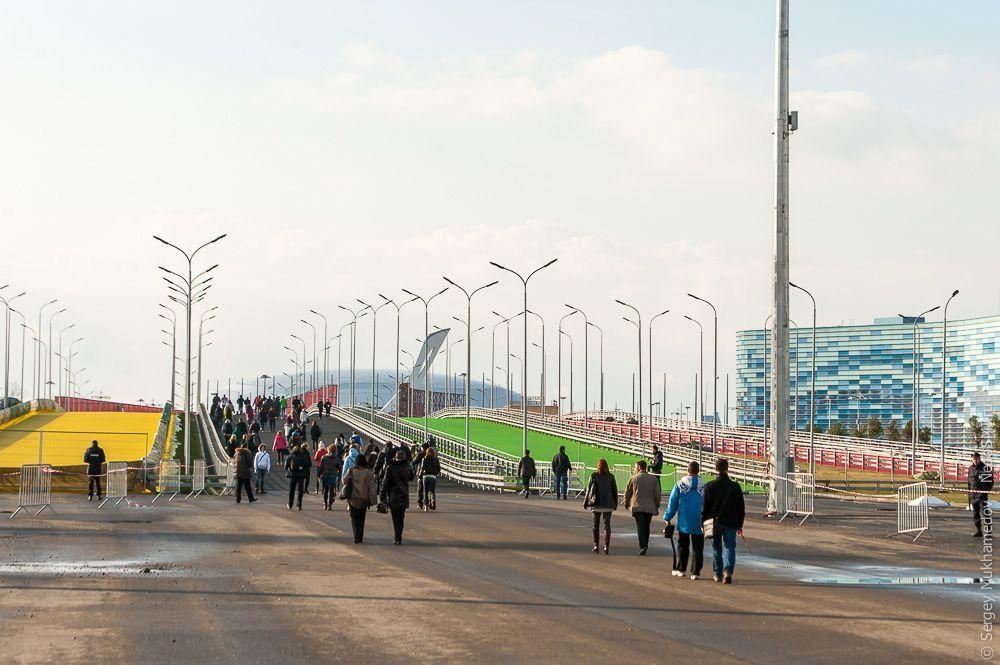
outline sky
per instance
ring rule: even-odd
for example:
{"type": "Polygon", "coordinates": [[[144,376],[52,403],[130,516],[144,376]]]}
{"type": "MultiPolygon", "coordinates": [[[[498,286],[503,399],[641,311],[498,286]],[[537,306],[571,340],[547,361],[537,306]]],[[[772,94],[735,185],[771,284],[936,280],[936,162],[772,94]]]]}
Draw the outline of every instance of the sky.
{"type": "MultiPolygon", "coordinates": [[[[180,254],[153,240],[154,233],[190,249],[224,232],[229,235],[196,258],[201,269],[219,263],[212,290],[195,314],[218,304],[202,366],[206,378],[225,380],[291,371],[290,333],[311,339],[310,308],[328,315],[331,338],[348,319],[338,306],[440,290],[444,275],[469,288],[501,280],[475,298],[473,374],[489,373],[493,310],[509,315],[521,308],[521,283],[489,265],[491,260],[525,272],[558,257],[530,283],[529,307],[545,317],[549,397],[555,396],[557,322],[571,302],[604,330],[605,406],[629,405],[637,352],[635,334],[616,298],[636,304],[645,317],[669,309],[654,325],[654,392],[659,400],[665,371],[670,410],[691,402],[698,362],[697,318],[705,327],[706,371],[711,373],[711,310],[685,296],[690,291],[712,301],[719,310],[719,375],[735,384],[735,332],[761,326],[770,309],[774,2],[519,2],[21,2],[0,3],[0,218],[5,239],[0,284],[35,326],[40,303],[56,298],[68,310],[56,319],[55,330],[72,323],[84,389],[125,401],[162,401],[169,391],[170,360],[157,304],[170,302],[157,265],[180,269],[180,254]]],[[[1000,6],[993,2],[793,1],[791,15],[791,100],[800,122],[791,144],[791,277],[816,295],[820,326],[928,309],[961,288],[948,313],[955,318],[993,315],[1000,307],[995,248],[1000,240],[996,180],[1000,158],[1000,6]]],[[[431,304],[430,323],[448,327],[465,314],[465,299],[453,288],[431,304]]],[[[393,364],[395,313],[378,313],[377,366],[393,364]]],[[[403,308],[402,348],[416,353],[424,322],[420,306],[403,308]]],[[[583,396],[583,323],[575,317],[563,322],[575,345],[577,406],[583,396]]],[[[792,293],[792,318],[806,327],[812,313],[807,298],[792,293]]],[[[359,327],[357,358],[370,367],[371,327],[359,327]]],[[[598,336],[591,335],[590,399],[597,400],[598,336]]],[[[15,384],[19,373],[19,319],[13,318],[10,355],[15,384]]],[[[529,352],[529,394],[537,394],[539,352],[529,352]]]]}

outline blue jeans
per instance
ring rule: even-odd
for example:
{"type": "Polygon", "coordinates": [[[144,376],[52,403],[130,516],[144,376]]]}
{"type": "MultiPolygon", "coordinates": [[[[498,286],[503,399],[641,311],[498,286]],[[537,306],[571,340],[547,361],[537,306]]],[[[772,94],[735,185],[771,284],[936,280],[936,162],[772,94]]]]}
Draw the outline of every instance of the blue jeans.
{"type": "Polygon", "coordinates": [[[720,576],[725,573],[731,576],[735,566],[737,530],[720,524],[716,524],[714,536],[712,536],[713,558],[712,566],[714,575],[720,576]]]}
{"type": "Polygon", "coordinates": [[[265,480],[267,475],[268,471],[267,469],[262,469],[258,468],[256,471],[256,481],[258,492],[259,492],[263,489],[265,480]]]}
{"type": "Polygon", "coordinates": [[[555,490],[557,497],[566,497],[568,494],[568,473],[555,473],[555,490]]]}

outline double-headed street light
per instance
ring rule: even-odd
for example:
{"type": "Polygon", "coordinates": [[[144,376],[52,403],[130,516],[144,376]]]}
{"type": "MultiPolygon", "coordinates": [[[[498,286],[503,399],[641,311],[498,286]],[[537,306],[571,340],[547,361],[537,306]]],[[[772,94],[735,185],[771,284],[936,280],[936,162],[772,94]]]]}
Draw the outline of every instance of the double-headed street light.
{"type": "MultiPolygon", "coordinates": [[[[203,346],[203,327],[205,322],[217,318],[211,313],[219,309],[219,306],[214,306],[202,313],[199,323],[198,336],[198,356],[196,388],[196,403],[200,409],[201,401],[201,386],[203,346]]],[[[215,331],[210,330],[205,335],[215,331]]]]}
{"type": "Polygon", "coordinates": [[[307,351],[307,344],[303,338],[293,333],[289,336],[299,341],[302,345],[302,359],[301,363],[302,369],[302,380],[300,388],[304,403],[305,394],[308,390],[308,384],[306,370],[308,356],[307,351]]]}
{"type": "Polygon", "coordinates": [[[505,382],[506,390],[504,405],[505,410],[509,409],[510,396],[511,392],[510,379],[510,325],[511,317],[506,317],[494,310],[491,312],[500,319],[493,327],[493,344],[491,348],[491,365],[493,368],[491,371],[491,408],[494,408],[495,394],[495,371],[496,369],[493,350],[495,347],[495,336],[496,328],[500,325],[506,325],[506,362],[505,362],[507,378],[505,382]]]}
{"type": "MultiPolygon", "coordinates": [[[[713,382],[712,449],[714,455],[717,450],[717,430],[718,412],[717,401],[718,375],[718,317],[716,308],[712,303],[705,299],[690,293],[686,294],[691,298],[706,304],[713,310],[714,323],[713,330],[714,343],[713,360],[713,382]]],[[[796,333],[796,354],[797,352],[798,337],[796,333]]],[[[796,388],[798,384],[798,378],[796,375],[796,388]]]]}
{"type": "Polygon", "coordinates": [[[52,395],[54,382],[52,380],[52,360],[54,349],[52,342],[53,332],[52,326],[54,318],[59,315],[66,312],[68,308],[63,308],[49,315],[48,332],[48,337],[45,370],[48,399],[52,399],[52,395]]]}
{"type": "MultiPolygon", "coordinates": [[[[920,345],[919,340],[919,322],[925,315],[940,309],[939,305],[926,310],[913,318],[913,341],[912,364],[913,374],[912,378],[913,392],[913,413],[911,421],[911,472],[915,472],[916,464],[916,451],[919,434],[919,407],[920,403],[919,392],[920,377],[919,362],[920,345]]],[[[900,318],[905,321],[906,317],[899,313],[900,318]]]]}
{"type": "MultiPolygon", "coordinates": [[[[573,413],[573,400],[572,398],[574,386],[573,373],[573,366],[572,337],[561,328],[564,320],[574,315],[579,314],[584,317],[586,323],[586,318],[582,311],[571,307],[571,311],[560,318],[558,322],[557,331],[557,390],[558,396],[557,405],[558,419],[562,420],[562,392],[561,371],[562,367],[561,354],[562,337],[565,336],[570,339],[570,413],[573,413]]],[[[588,426],[585,418],[584,427],[588,426]]],[[[585,326],[585,336],[586,334],[586,325],[585,326]]]]}
{"type": "Polygon", "coordinates": [[[701,423],[704,417],[704,406],[702,392],[702,386],[704,382],[703,345],[704,330],[702,324],[695,319],[687,315],[683,315],[683,318],[697,325],[699,329],[699,379],[696,383],[696,400],[694,405],[695,415],[695,421],[701,423]],[[701,418],[699,418],[699,401],[701,404],[701,418]]]}
{"type": "Polygon", "coordinates": [[[43,377],[44,357],[42,354],[42,321],[43,311],[49,306],[57,303],[59,299],[53,299],[39,306],[38,323],[37,331],[35,339],[36,347],[34,375],[33,381],[34,385],[35,399],[43,399],[45,395],[43,383],[43,377]]]}
{"type": "Polygon", "coordinates": [[[350,378],[350,409],[353,409],[355,405],[355,363],[356,355],[357,319],[361,317],[364,313],[363,308],[356,311],[342,305],[337,306],[352,315],[351,330],[351,342],[349,350],[350,368],[349,366],[350,378]]]}
{"type": "Polygon", "coordinates": [[[377,398],[376,371],[376,345],[377,339],[376,335],[377,325],[377,314],[380,309],[392,303],[388,300],[377,306],[373,306],[360,299],[355,299],[367,309],[370,309],[372,313],[372,369],[371,373],[372,391],[372,401],[371,405],[372,419],[372,423],[375,424],[375,414],[377,398]]]}
{"type": "Polygon", "coordinates": [[[396,342],[395,383],[396,408],[394,414],[394,432],[398,432],[398,424],[400,412],[400,400],[399,396],[400,378],[399,368],[400,364],[399,356],[401,352],[400,345],[400,329],[401,309],[410,303],[414,302],[417,298],[412,298],[401,303],[397,303],[383,294],[379,293],[379,297],[385,301],[385,304],[391,304],[395,309],[397,314],[396,319],[396,342]]]}
{"type": "Polygon", "coordinates": [[[26,294],[26,292],[22,292],[14,296],[7,298],[0,296],[0,301],[5,305],[5,335],[4,358],[4,401],[0,408],[5,409],[9,407],[9,366],[10,344],[10,318],[11,308],[10,303],[16,299],[26,294]]]}
{"type": "Polygon", "coordinates": [[[632,305],[617,298],[615,302],[632,310],[636,315],[638,321],[629,321],[637,326],[638,360],[638,412],[639,437],[642,441],[642,405],[642,333],[642,325],[641,315],[638,309],[632,305]]]}
{"type": "MultiPolygon", "coordinates": [[[[809,472],[813,475],[815,472],[814,445],[815,423],[814,419],[815,411],[816,362],[817,363],[816,355],[817,311],[816,301],[812,294],[804,288],[794,283],[789,282],[789,286],[805,293],[810,299],[812,303],[812,334],[811,369],[810,373],[811,381],[810,393],[809,438],[809,472]]],[[[798,376],[796,376],[796,388],[798,384],[798,376]]]]}
{"type": "Polygon", "coordinates": [[[323,338],[325,342],[323,350],[323,364],[322,387],[322,393],[321,398],[325,404],[328,399],[329,369],[328,360],[329,343],[328,336],[328,321],[326,316],[313,309],[309,309],[310,313],[320,317],[323,321],[323,338]]]}
{"type": "Polygon", "coordinates": [[[584,375],[584,425],[585,429],[589,429],[589,372],[588,368],[589,364],[589,321],[584,311],[579,308],[569,304],[564,305],[573,312],[578,312],[583,316],[584,322],[584,349],[583,353],[584,375]]]}
{"type": "Polygon", "coordinates": [[[940,462],[940,471],[939,476],[941,485],[944,486],[945,476],[945,449],[947,405],[947,317],[948,307],[952,299],[958,295],[959,290],[955,289],[944,305],[943,319],[942,340],[942,387],[941,392],[942,396],[941,417],[940,462]]]}
{"type": "Polygon", "coordinates": [[[650,434],[652,439],[652,428],[654,420],[653,405],[653,378],[654,374],[653,365],[653,337],[652,333],[654,321],[659,318],[667,314],[671,310],[665,310],[650,318],[648,325],[648,359],[649,363],[648,372],[648,383],[649,393],[648,398],[649,410],[650,434]]]}
{"type": "Polygon", "coordinates": [[[597,330],[599,334],[599,373],[600,377],[599,392],[599,408],[603,413],[604,407],[604,381],[603,360],[604,356],[603,349],[603,331],[600,327],[593,323],[588,321],[587,325],[597,330]]]}
{"type": "Polygon", "coordinates": [[[317,349],[317,337],[318,331],[315,325],[303,318],[299,321],[312,329],[313,345],[312,362],[313,366],[310,378],[310,390],[314,391],[316,388],[317,349]]]}
{"type": "MultiPolygon", "coordinates": [[[[523,331],[523,353],[524,357],[522,372],[522,393],[521,397],[523,422],[522,431],[522,455],[527,449],[528,437],[527,394],[526,360],[528,343],[527,328],[527,316],[525,316],[523,331]]],[[[523,311],[528,313],[528,283],[535,274],[559,260],[553,259],[524,276],[517,272],[491,260],[490,264],[497,268],[515,275],[523,282],[523,311]]]]}
{"type": "Polygon", "coordinates": [[[423,406],[424,426],[424,440],[427,441],[429,433],[428,419],[430,407],[429,380],[428,382],[429,372],[430,348],[428,343],[429,335],[429,305],[433,300],[447,291],[449,287],[445,287],[428,298],[425,298],[411,291],[404,288],[402,292],[423,303],[425,308],[425,334],[423,342],[424,348],[424,361],[423,365],[424,383],[424,402],[423,406]]]}

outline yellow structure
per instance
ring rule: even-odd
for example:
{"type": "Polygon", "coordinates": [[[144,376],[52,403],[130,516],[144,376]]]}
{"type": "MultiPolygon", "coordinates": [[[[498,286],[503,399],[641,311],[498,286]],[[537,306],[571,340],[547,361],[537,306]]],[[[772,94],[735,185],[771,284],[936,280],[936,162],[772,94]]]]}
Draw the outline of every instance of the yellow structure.
{"type": "Polygon", "coordinates": [[[33,412],[0,427],[0,467],[18,467],[24,464],[46,463],[55,466],[81,465],[86,448],[96,439],[104,450],[109,461],[132,461],[141,459],[147,455],[153,443],[161,413],[79,412],[33,412]]]}

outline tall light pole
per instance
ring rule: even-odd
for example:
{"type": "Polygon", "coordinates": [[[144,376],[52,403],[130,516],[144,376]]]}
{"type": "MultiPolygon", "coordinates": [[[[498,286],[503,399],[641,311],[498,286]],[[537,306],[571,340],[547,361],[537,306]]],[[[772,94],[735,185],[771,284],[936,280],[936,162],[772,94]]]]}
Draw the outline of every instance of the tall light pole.
{"type": "Polygon", "coordinates": [[[37,350],[35,361],[35,395],[36,399],[44,398],[45,394],[44,389],[43,370],[44,364],[41,346],[42,342],[41,338],[42,334],[42,316],[45,308],[58,302],[58,299],[53,299],[41,305],[39,309],[37,333],[35,338],[37,350]]]}
{"type": "MultiPolygon", "coordinates": [[[[706,304],[713,310],[713,387],[713,413],[712,442],[712,451],[714,455],[717,451],[717,432],[718,410],[717,399],[718,377],[718,316],[716,307],[709,301],[698,296],[688,293],[689,297],[706,304]]],[[[796,377],[796,389],[799,381],[796,377]]],[[[797,349],[797,340],[796,342],[796,351],[797,349]]]]}
{"type": "Polygon", "coordinates": [[[596,329],[600,335],[599,340],[599,368],[600,382],[599,387],[600,391],[599,402],[599,408],[602,412],[604,409],[604,381],[603,360],[604,356],[603,349],[603,331],[600,327],[593,323],[588,321],[587,325],[596,329]]]}
{"type": "Polygon", "coordinates": [[[637,353],[638,363],[638,411],[639,437],[642,441],[642,424],[643,420],[642,415],[642,336],[642,325],[641,315],[638,309],[632,305],[618,299],[615,302],[634,311],[637,317],[637,321],[633,322],[637,327],[637,337],[638,349],[637,353]]]}
{"type": "MultiPolygon", "coordinates": [[[[925,315],[940,309],[939,305],[922,312],[913,318],[912,384],[913,388],[913,414],[911,420],[911,472],[915,472],[916,452],[919,434],[919,388],[920,380],[919,359],[920,348],[919,339],[919,322],[925,315]]],[[[900,318],[905,321],[906,316],[899,314],[900,318]]]]}
{"type": "MultiPolygon", "coordinates": [[[[72,366],[73,358],[76,354],[73,352],[73,348],[78,342],[84,341],[85,337],[80,337],[75,340],[69,344],[67,355],[67,369],[72,377],[76,375],[72,373],[72,366]]],[[[72,395],[71,391],[69,395],[72,395]]]]}
{"type": "Polygon", "coordinates": [[[23,402],[25,389],[24,387],[25,371],[24,362],[25,364],[25,337],[26,329],[30,330],[26,324],[26,319],[23,313],[16,309],[10,310],[21,318],[21,352],[20,369],[19,392],[18,400],[23,402]]]}
{"type": "Polygon", "coordinates": [[[579,308],[569,304],[564,305],[574,312],[578,312],[583,316],[584,322],[584,353],[583,357],[584,363],[584,427],[589,429],[589,373],[588,369],[589,361],[589,321],[584,311],[579,308]]]}
{"type": "Polygon", "coordinates": [[[573,366],[572,337],[561,328],[564,320],[577,314],[583,315],[583,311],[573,308],[573,310],[561,317],[558,322],[557,331],[557,405],[558,419],[562,420],[562,393],[561,370],[562,369],[561,354],[562,337],[565,336],[570,339],[571,348],[570,353],[570,414],[573,410],[573,402],[572,398],[573,390],[573,366]]]}
{"type": "MultiPolygon", "coordinates": [[[[704,382],[703,332],[703,327],[701,323],[690,316],[684,315],[683,317],[698,326],[699,330],[699,384],[704,382]]],[[[701,423],[704,418],[704,405],[702,395],[702,386],[698,384],[696,394],[696,402],[694,406],[695,414],[695,421],[701,423]],[[700,419],[699,416],[699,402],[700,404],[700,419]]]]}
{"type": "Polygon", "coordinates": [[[53,313],[49,316],[48,329],[48,337],[45,370],[48,399],[52,399],[52,387],[54,383],[51,376],[52,360],[54,349],[52,342],[53,331],[52,327],[54,318],[59,315],[66,312],[67,308],[63,308],[53,313]]]}
{"type": "Polygon", "coordinates": [[[302,318],[300,322],[308,326],[312,329],[313,337],[313,351],[312,358],[313,366],[310,378],[310,390],[315,391],[317,384],[316,380],[317,366],[317,338],[318,330],[314,324],[302,318]]]}
{"type": "MultiPolygon", "coordinates": [[[[544,361],[545,337],[545,323],[543,317],[534,311],[529,310],[527,313],[535,317],[539,322],[541,329],[541,347],[543,352],[542,356],[544,361]]],[[[541,398],[544,408],[545,396],[545,391],[547,379],[547,372],[543,361],[542,365],[540,391],[541,393],[541,398]]],[[[525,312],[520,312],[511,317],[511,321],[523,315],[525,312]]],[[[542,417],[544,421],[544,410],[543,408],[542,417]]]]}
{"type": "Polygon", "coordinates": [[[370,309],[372,313],[372,322],[373,326],[372,333],[372,371],[371,375],[372,385],[372,401],[371,406],[372,418],[372,422],[375,423],[375,413],[377,397],[376,374],[376,346],[377,314],[380,309],[390,304],[389,300],[377,306],[373,306],[360,299],[355,299],[367,309],[370,309]]]}
{"type": "Polygon", "coordinates": [[[399,395],[400,381],[399,367],[400,363],[400,325],[401,309],[410,303],[414,302],[416,299],[412,298],[399,304],[390,299],[379,292],[379,297],[383,299],[386,304],[391,304],[396,310],[396,352],[395,375],[395,384],[396,406],[394,418],[394,432],[398,432],[398,421],[400,413],[400,399],[399,395]]]}
{"type": "MultiPolygon", "coordinates": [[[[203,312],[199,320],[198,337],[198,361],[196,379],[196,403],[200,409],[201,401],[201,387],[202,365],[202,359],[204,346],[202,341],[203,339],[203,327],[205,322],[217,318],[211,313],[219,309],[219,306],[214,306],[203,312]]],[[[209,333],[214,331],[208,331],[209,333]]]]}
{"type": "MultiPolygon", "coordinates": [[[[186,326],[185,330],[186,346],[185,416],[184,431],[185,465],[189,472],[192,468],[191,433],[191,388],[192,376],[191,365],[192,309],[198,288],[205,287],[211,278],[206,279],[198,284],[194,282],[219,266],[216,264],[195,276],[193,272],[193,262],[195,257],[202,249],[223,239],[228,234],[222,234],[201,245],[189,254],[179,247],[158,236],[153,235],[154,239],[180,252],[186,260],[188,269],[185,284],[186,289],[181,289],[181,293],[186,297],[186,326]]],[[[186,278],[159,265],[161,270],[181,278],[186,278]]]]}
{"type": "Polygon", "coordinates": [[[8,299],[6,299],[0,296],[0,300],[5,306],[5,336],[4,359],[4,400],[1,408],[5,409],[9,407],[9,372],[10,338],[10,316],[11,310],[10,303],[23,295],[27,292],[22,292],[8,299]]]}
{"type": "Polygon", "coordinates": [[[430,405],[429,380],[428,382],[429,369],[430,349],[428,341],[429,337],[429,305],[433,300],[447,291],[447,286],[428,298],[424,298],[413,292],[406,289],[402,289],[403,292],[422,302],[425,307],[425,334],[423,342],[424,350],[424,361],[423,365],[424,385],[424,403],[423,408],[424,430],[424,440],[427,441],[429,434],[428,420],[430,405]]]}
{"type": "MultiPolygon", "coordinates": [[[[527,328],[527,316],[525,316],[523,330],[523,344],[522,393],[521,397],[523,422],[522,429],[522,455],[527,450],[528,432],[528,417],[526,393],[527,389],[527,349],[528,345],[527,328]]],[[[515,275],[523,282],[523,311],[528,313],[528,284],[531,278],[541,270],[554,264],[559,259],[553,259],[524,276],[511,269],[492,261],[489,263],[497,268],[515,275]]]]}
{"type": "Polygon", "coordinates": [[[290,382],[290,390],[292,391],[289,395],[289,399],[293,399],[295,395],[294,391],[295,379],[297,377],[299,370],[299,366],[298,351],[289,346],[285,345],[283,349],[290,351],[293,355],[292,359],[294,367],[295,377],[290,382]]]}
{"type": "Polygon", "coordinates": [[[322,399],[325,404],[328,398],[329,369],[328,362],[329,341],[328,340],[328,321],[326,316],[313,309],[309,309],[310,313],[320,317],[323,321],[323,338],[325,341],[323,352],[322,399]]]}
{"type": "Polygon", "coordinates": [[[302,359],[301,363],[302,369],[302,380],[300,388],[303,396],[303,403],[305,400],[305,394],[309,389],[309,384],[306,373],[306,369],[308,362],[307,344],[304,338],[303,338],[293,333],[289,336],[297,340],[302,346],[302,359]]]}
{"type": "Polygon", "coordinates": [[[654,415],[653,410],[653,378],[654,374],[653,365],[653,337],[652,333],[654,321],[658,318],[667,314],[671,310],[667,309],[651,317],[648,323],[648,359],[649,363],[648,372],[648,386],[649,392],[648,396],[649,410],[650,433],[652,437],[652,427],[654,415]]]}
{"type": "Polygon", "coordinates": [[[958,295],[959,290],[955,289],[944,305],[943,317],[942,340],[942,387],[941,392],[942,396],[941,415],[940,464],[939,477],[942,486],[944,485],[945,477],[945,446],[947,418],[947,317],[948,307],[952,299],[958,295]]]}
{"type": "MultiPolygon", "coordinates": [[[[494,310],[492,313],[501,319],[494,327],[494,336],[496,326],[502,324],[506,324],[506,360],[505,364],[506,382],[506,391],[504,403],[505,410],[509,409],[510,403],[511,388],[510,381],[510,322],[512,317],[506,317],[494,310]]],[[[496,367],[491,354],[491,365],[494,365],[491,378],[491,384],[495,389],[495,371],[496,367]]]]}
{"type": "MultiPolygon", "coordinates": [[[[799,290],[806,294],[810,299],[812,303],[812,335],[811,366],[810,375],[811,379],[810,394],[810,407],[809,422],[810,426],[809,445],[809,473],[815,474],[814,444],[815,416],[815,396],[816,374],[816,340],[817,310],[815,298],[809,291],[802,287],[793,283],[789,282],[789,286],[799,290]]],[[[796,378],[796,386],[798,383],[798,378],[796,378]]]]}
{"type": "Polygon", "coordinates": [[[461,291],[467,300],[467,316],[465,321],[467,333],[466,337],[467,341],[465,388],[465,444],[466,460],[471,459],[470,427],[471,391],[471,360],[472,332],[471,302],[476,293],[498,284],[497,280],[475,288],[471,292],[447,277],[443,276],[444,280],[461,291]]]}
{"type": "Polygon", "coordinates": [[[350,409],[353,409],[355,405],[355,368],[356,330],[357,321],[364,313],[362,308],[357,311],[355,311],[342,305],[338,305],[339,308],[344,310],[352,315],[351,332],[351,343],[349,348],[350,366],[350,409]]]}
{"type": "Polygon", "coordinates": [[[172,316],[168,317],[160,312],[158,316],[172,323],[171,341],[171,364],[170,397],[170,402],[172,406],[176,405],[175,395],[176,387],[176,314],[172,309],[161,303],[158,305],[172,316]]]}

